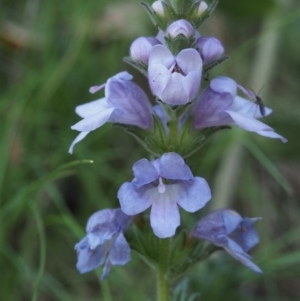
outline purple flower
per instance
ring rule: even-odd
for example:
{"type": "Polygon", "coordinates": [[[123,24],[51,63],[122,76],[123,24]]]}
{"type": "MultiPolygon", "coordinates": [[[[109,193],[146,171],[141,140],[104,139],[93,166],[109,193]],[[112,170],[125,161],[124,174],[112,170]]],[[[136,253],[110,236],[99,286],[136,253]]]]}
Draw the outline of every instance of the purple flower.
{"type": "Polygon", "coordinates": [[[182,19],[174,22],[169,25],[166,31],[166,36],[167,36],[174,39],[175,38],[180,34],[186,37],[186,38],[193,37],[195,34],[195,30],[191,24],[187,21],[183,19],[182,19]]]}
{"type": "Polygon", "coordinates": [[[101,279],[102,280],[106,278],[112,265],[124,265],[131,259],[130,254],[130,248],[123,234],[123,233],[129,225],[133,217],[126,216],[120,209],[104,209],[93,214],[89,219],[86,228],[87,235],[78,243],[74,246],[77,252],[78,260],[76,266],[80,273],[85,273],[95,269],[104,264],[103,273],[101,279]]]}
{"type": "Polygon", "coordinates": [[[153,94],[166,103],[172,105],[183,105],[195,98],[199,90],[202,70],[202,60],[199,53],[194,49],[183,49],[175,58],[168,48],[162,45],[155,45],[150,52],[148,73],[149,77],[149,83],[153,94]]]}
{"type": "Polygon", "coordinates": [[[147,129],[151,128],[153,124],[152,111],[152,107],[145,92],[137,85],[129,80],[133,77],[128,72],[122,72],[108,80],[106,84],[90,88],[90,92],[93,93],[105,87],[105,97],[76,107],[75,111],[83,119],[71,127],[73,129],[81,132],[72,143],[69,149],[69,153],[73,152],[74,145],[84,139],[88,133],[100,127],[107,122],[112,122],[131,125],[134,125],[143,129],[147,129]]]}
{"type": "MultiPolygon", "coordinates": [[[[258,105],[241,97],[237,96],[237,87],[243,91],[247,90],[238,85],[234,80],[227,77],[220,76],[212,80],[209,85],[202,93],[195,102],[195,104],[192,110],[193,126],[196,130],[200,130],[209,127],[235,124],[247,131],[254,132],[262,136],[279,139],[283,142],[288,142],[285,138],[273,131],[275,130],[256,119],[262,117],[258,105]]],[[[270,108],[265,108],[266,115],[269,115],[272,111],[270,108]]]]}
{"type": "Polygon", "coordinates": [[[255,272],[262,273],[261,269],[251,261],[251,257],[246,252],[256,245],[259,241],[258,233],[252,225],[261,218],[243,218],[235,211],[228,209],[220,209],[213,212],[200,220],[196,225],[192,233],[194,237],[207,240],[216,245],[225,249],[230,255],[255,272]]]}
{"type": "Polygon", "coordinates": [[[135,61],[140,61],[144,63],[146,65],[148,65],[149,56],[150,52],[154,45],[161,44],[159,40],[153,37],[139,37],[131,44],[130,49],[130,57],[135,61]]]}
{"type": "Polygon", "coordinates": [[[217,59],[221,58],[224,52],[224,48],[220,41],[217,39],[213,37],[201,37],[197,39],[195,48],[199,51],[204,65],[208,64],[217,59]]]}
{"type": "Polygon", "coordinates": [[[135,215],[141,213],[152,205],[150,216],[151,226],[155,234],[161,238],[172,237],[175,233],[176,229],[180,224],[180,218],[178,205],[188,212],[194,212],[202,208],[211,198],[211,194],[210,189],[206,181],[202,178],[193,176],[189,168],[184,162],[181,156],[175,153],[166,153],[161,158],[151,162],[146,159],[141,159],[134,164],[133,169],[135,178],[130,182],[123,183],[118,192],[118,196],[123,212],[129,215],[135,215]]]}

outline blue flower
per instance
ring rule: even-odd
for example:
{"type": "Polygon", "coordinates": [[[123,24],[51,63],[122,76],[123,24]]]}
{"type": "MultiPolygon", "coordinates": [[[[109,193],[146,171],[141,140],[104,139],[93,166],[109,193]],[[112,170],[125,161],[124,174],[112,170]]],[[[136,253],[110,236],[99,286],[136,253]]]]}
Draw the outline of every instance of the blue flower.
{"type": "Polygon", "coordinates": [[[129,225],[132,219],[132,217],[126,215],[119,209],[104,209],[93,214],[89,219],[86,228],[87,235],[78,243],[74,246],[77,253],[78,260],[76,266],[80,273],[85,273],[95,269],[104,264],[103,273],[101,279],[102,280],[106,278],[112,265],[124,265],[131,259],[130,254],[130,248],[123,234],[123,233],[129,225]]]}
{"type": "Polygon", "coordinates": [[[202,60],[200,54],[193,48],[181,50],[175,57],[165,45],[156,45],[151,50],[149,58],[148,69],[149,83],[152,93],[165,103],[172,105],[182,105],[187,103],[197,96],[200,87],[202,68],[202,60]]]}
{"type": "Polygon", "coordinates": [[[196,225],[192,233],[195,238],[208,240],[215,245],[223,248],[232,256],[246,266],[255,272],[262,273],[261,269],[251,261],[251,257],[246,252],[256,245],[259,241],[259,237],[257,232],[253,225],[259,218],[243,218],[235,211],[228,209],[219,209],[201,219],[196,225]]]}
{"type": "Polygon", "coordinates": [[[188,212],[194,212],[204,207],[211,198],[211,194],[210,189],[205,179],[198,177],[194,177],[189,168],[184,162],[183,158],[176,153],[166,153],[160,158],[151,162],[146,159],[141,159],[134,164],[133,169],[135,178],[130,182],[123,183],[118,192],[118,196],[123,212],[129,215],[135,215],[144,211],[151,206],[150,221],[155,235],[161,238],[172,237],[175,233],[176,229],[180,224],[180,217],[178,205],[188,212]]]}
{"type": "Polygon", "coordinates": [[[107,122],[111,122],[132,125],[145,129],[149,129],[153,126],[152,107],[145,92],[137,85],[131,81],[132,77],[128,72],[121,72],[108,80],[106,84],[90,88],[90,92],[94,93],[105,87],[105,97],[76,107],[75,111],[83,119],[71,127],[73,129],[81,132],[75,139],[69,149],[69,153],[72,153],[75,144],[76,144],[86,137],[87,134],[103,125],[107,122]]]}
{"type": "MultiPolygon", "coordinates": [[[[259,135],[275,139],[279,139],[283,142],[288,142],[285,138],[275,132],[274,129],[256,119],[263,117],[261,113],[258,105],[241,97],[237,96],[237,89],[239,89],[246,95],[252,99],[255,95],[236,83],[235,81],[230,78],[222,76],[220,76],[210,81],[209,85],[196,100],[192,110],[193,126],[196,130],[200,130],[209,127],[235,124],[246,131],[255,132],[259,135]]],[[[265,108],[265,116],[271,114],[272,110],[268,108],[265,108]]]]}

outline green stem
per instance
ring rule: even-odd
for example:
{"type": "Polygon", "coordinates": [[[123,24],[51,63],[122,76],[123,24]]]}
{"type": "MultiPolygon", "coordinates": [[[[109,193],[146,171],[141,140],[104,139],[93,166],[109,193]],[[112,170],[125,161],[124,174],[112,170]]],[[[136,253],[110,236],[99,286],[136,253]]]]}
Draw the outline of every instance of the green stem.
{"type": "Polygon", "coordinates": [[[171,151],[174,151],[174,147],[175,149],[177,145],[178,133],[178,120],[171,120],[173,121],[169,121],[169,133],[168,142],[169,146],[173,146],[172,147],[171,151]]]}
{"type": "Polygon", "coordinates": [[[159,245],[159,260],[157,268],[157,301],[169,301],[170,299],[169,284],[169,280],[167,274],[168,267],[169,261],[169,256],[170,240],[169,238],[167,239],[161,239],[159,245]]]}

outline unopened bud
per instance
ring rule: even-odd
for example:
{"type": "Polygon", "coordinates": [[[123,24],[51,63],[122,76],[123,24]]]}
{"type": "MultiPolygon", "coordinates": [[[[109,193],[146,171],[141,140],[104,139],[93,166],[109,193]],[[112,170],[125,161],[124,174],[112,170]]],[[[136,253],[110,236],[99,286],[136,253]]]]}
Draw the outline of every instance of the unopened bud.
{"type": "Polygon", "coordinates": [[[153,1],[152,8],[154,11],[156,13],[161,16],[165,15],[164,14],[164,8],[162,2],[163,1],[155,1],[154,3],[153,1]]]}
{"type": "Polygon", "coordinates": [[[161,44],[156,38],[152,37],[140,37],[133,42],[130,47],[130,55],[133,61],[138,61],[142,62],[146,65],[148,65],[148,61],[150,52],[154,45],[161,44]]]}
{"type": "Polygon", "coordinates": [[[222,56],[224,52],[224,48],[220,41],[217,39],[213,37],[201,37],[197,39],[196,44],[196,48],[199,52],[205,65],[213,61],[218,59],[222,56]]]}
{"type": "Polygon", "coordinates": [[[166,36],[167,36],[174,39],[175,38],[181,34],[187,38],[192,37],[195,35],[195,30],[191,24],[187,21],[183,19],[182,19],[172,23],[167,29],[166,32],[166,36]]]}
{"type": "Polygon", "coordinates": [[[207,10],[208,6],[206,2],[205,1],[201,1],[198,7],[198,14],[200,15],[202,14],[207,10]]]}

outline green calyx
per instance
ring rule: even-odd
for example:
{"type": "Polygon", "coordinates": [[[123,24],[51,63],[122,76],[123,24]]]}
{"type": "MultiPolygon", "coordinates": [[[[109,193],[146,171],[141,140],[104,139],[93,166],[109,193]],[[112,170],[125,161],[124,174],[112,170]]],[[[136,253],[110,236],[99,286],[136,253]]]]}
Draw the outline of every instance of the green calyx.
{"type": "Polygon", "coordinates": [[[231,128],[226,126],[220,127],[213,127],[204,129],[200,131],[196,131],[192,126],[192,118],[189,112],[192,105],[191,103],[179,106],[171,106],[159,101],[159,103],[163,108],[167,117],[167,123],[163,124],[162,120],[157,115],[153,114],[153,126],[150,130],[145,130],[138,127],[121,124],[113,124],[117,126],[124,128],[126,132],[133,136],[147,151],[155,157],[159,157],[168,152],[175,152],[179,154],[184,158],[189,157],[200,149],[211,135],[220,130],[231,128]]]}
{"type": "Polygon", "coordinates": [[[195,39],[193,36],[187,37],[185,37],[182,33],[174,38],[168,37],[170,36],[165,36],[165,41],[167,46],[172,53],[173,55],[177,55],[180,51],[184,49],[193,48],[193,47],[195,43],[195,39]]]}
{"type": "Polygon", "coordinates": [[[220,249],[217,247],[207,243],[202,240],[198,240],[190,237],[187,235],[186,231],[182,231],[177,235],[170,238],[161,239],[154,235],[149,223],[142,224],[142,225],[131,227],[131,230],[126,233],[126,237],[130,244],[132,250],[136,251],[149,266],[156,270],[159,268],[163,273],[165,277],[171,280],[181,275],[195,264],[208,258],[211,254],[220,249]]]}

